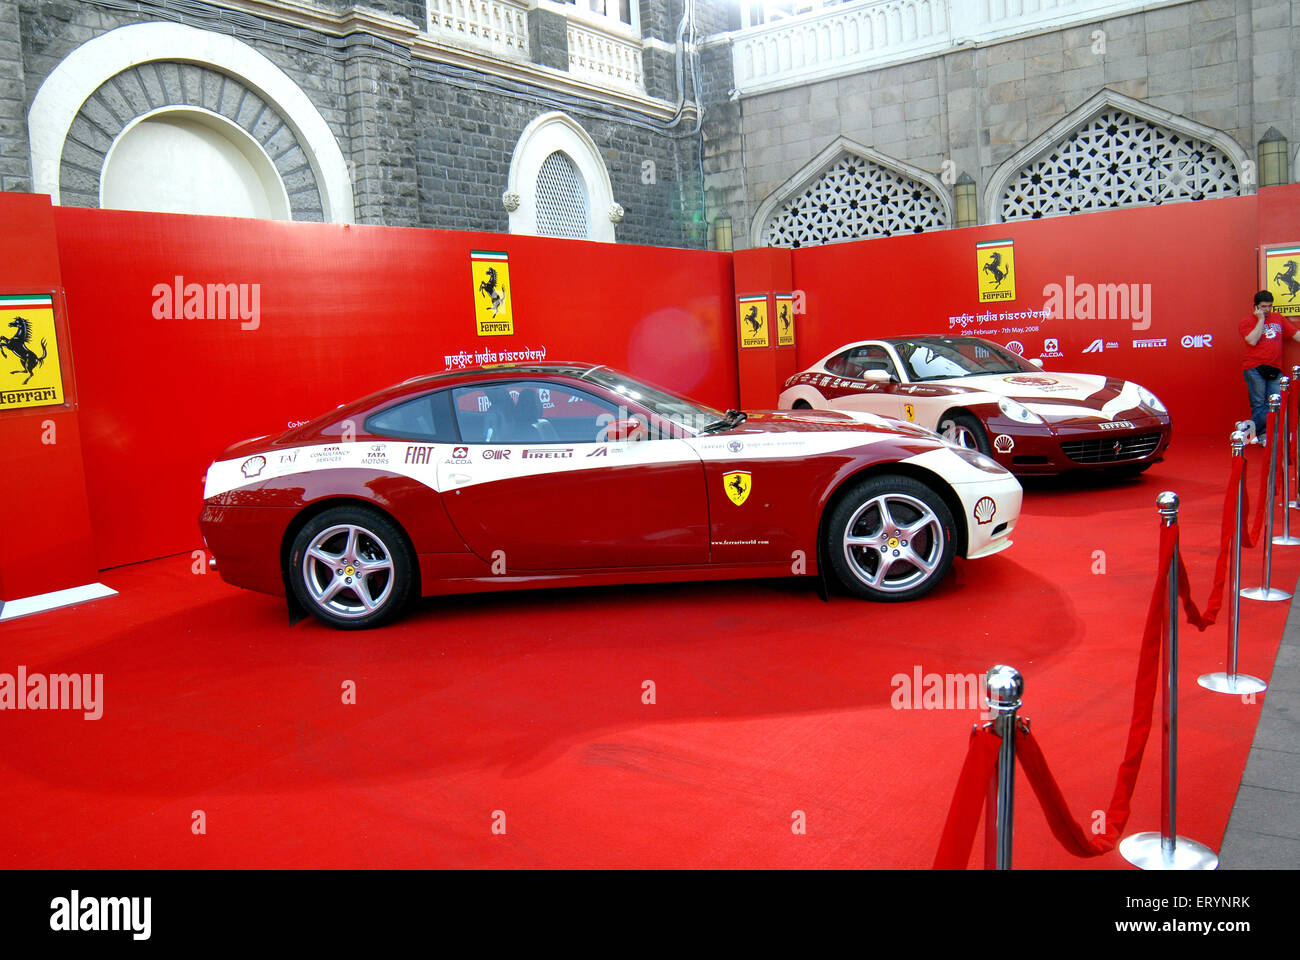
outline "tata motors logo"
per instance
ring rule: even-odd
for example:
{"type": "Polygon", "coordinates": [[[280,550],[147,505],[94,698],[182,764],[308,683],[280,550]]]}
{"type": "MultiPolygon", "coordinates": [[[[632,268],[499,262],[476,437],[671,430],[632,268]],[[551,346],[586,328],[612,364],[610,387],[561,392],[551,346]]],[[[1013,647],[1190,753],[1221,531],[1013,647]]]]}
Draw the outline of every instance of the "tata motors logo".
{"type": "Polygon", "coordinates": [[[1184,348],[1209,348],[1213,346],[1213,334],[1199,334],[1193,335],[1189,334],[1182,337],[1181,343],[1184,348]]]}

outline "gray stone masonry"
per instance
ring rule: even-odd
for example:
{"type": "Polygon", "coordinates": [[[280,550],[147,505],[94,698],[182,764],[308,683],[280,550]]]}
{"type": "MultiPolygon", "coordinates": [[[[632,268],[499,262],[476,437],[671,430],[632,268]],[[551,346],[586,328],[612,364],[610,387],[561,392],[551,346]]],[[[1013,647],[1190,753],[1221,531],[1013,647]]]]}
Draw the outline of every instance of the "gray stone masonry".
{"type": "Polygon", "coordinates": [[[28,191],[31,185],[26,127],[26,98],[24,74],[22,67],[18,6],[14,0],[0,0],[0,191],[28,191]]]}
{"type": "MultiPolygon", "coordinates": [[[[1018,39],[952,51],[932,57],[745,98],[738,106],[728,102],[730,58],[725,45],[710,46],[705,158],[710,220],[724,211],[732,217],[737,247],[747,245],[751,218],[761,202],[837,137],[844,136],[938,175],[948,160],[975,179],[979,198],[997,167],[1105,87],[1226,132],[1253,159],[1258,139],[1272,125],[1290,140],[1293,159],[1300,140],[1300,103],[1296,51],[1300,49],[1300,1],[1291,0],[1194,0],[1018,39]]],[[[980,209],[981,222],[989,222],[989,211],[980,209]]]]}
{"type": "MultiPolygon", "coordinates": [[[[30,190],[27,109],[50,72],[76,47],[119,26],[155,21],[176,22],[238,38],[282,69],[321,113],[350,167],[357,222],[505,232],[509,221],[502,205],[512,154],[524,126],[541,114],[560,108],[582,125],[600,149],[625,218],[616,228],[619,241],[672,246],[703,246],[698,135],[691,135],[689,118],[669,129],[632,109],[412,57],[408,48],[362,31],[339,38],[194,0],[180,7],[163,0],[86,0],[0,0],[0,190],[30,190]]],[[[195,104],[232,118],[266,147],[286,183],[295,220],[323,217],[318,187],[297,141],[279,116],[236,79],[196,66],[162,62],[137,67],[109,80],[90,97],[75,120],[62,157],[60,186],[65,204],[96,205],[104,153],[128,121],[160,105],[195,104]]],[[[534,61],[557,70],[567,70],[567,34],[563,16],[536,10],[528,21],[534,61]]],[[[674,55],[651,50],[644,57],[647,86],[652,96],[677,100],[674,55]]],[[[640,8],[653,36],[662,28],[672,43],[683,0],[648,0],[640,8]]],[[[419,31],[426,27],[424,0],[372,0],[364,5],[411,21],[419,31]]],[[[726,22],[728,6],[720,0],[706,0],[697,6],[697,25],[711,30],[726,22]]],[[[318,7],[341,12],[354,5],[346,0],[308,0],[318,7]]]]}

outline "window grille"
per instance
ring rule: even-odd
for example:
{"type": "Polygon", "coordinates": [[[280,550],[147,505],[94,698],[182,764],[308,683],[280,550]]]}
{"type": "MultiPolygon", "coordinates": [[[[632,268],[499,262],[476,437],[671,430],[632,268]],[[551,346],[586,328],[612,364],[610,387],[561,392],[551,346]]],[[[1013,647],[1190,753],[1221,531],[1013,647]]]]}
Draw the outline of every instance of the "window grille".
{"type": "Polygon", "coordinates": [[[1001,219],[1005,221],[1046,217],[1103,209],[1237,195],[1240,191],[1239,174],[1232,160],[1212,143],[1163,127],[1112,107],[1088,122],[1045,155],[1029,163],[1011,180],[1001,197],[1001,219]]]}
{"type": "Polygon", "coordinates": [[[542,164],[538,175],[536,201],[537,233],[542,236],[577,238],[588,238],[589,232],[588,203],[581,176],[572,160],[562,150],[551,153],[542,164]]]}
{"type": "Polygon", "coordinates": [[[847,152],[802,193],[782,205],[770,218],[764,235],[765,241],[769,246],[797,247],[866,238],[941,229],[948,225],[944,204],[930,187],[874,162],[847,152]]]}

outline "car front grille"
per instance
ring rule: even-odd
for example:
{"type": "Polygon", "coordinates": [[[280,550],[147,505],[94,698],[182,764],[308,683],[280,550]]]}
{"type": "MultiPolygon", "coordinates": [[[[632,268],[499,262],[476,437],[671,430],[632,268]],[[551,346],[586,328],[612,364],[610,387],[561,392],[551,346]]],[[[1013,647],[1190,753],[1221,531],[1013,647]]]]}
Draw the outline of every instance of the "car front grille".
{"type": "Polygon", "coordinates": [[[1117,437],[1109,436],[1062,442],[1061,446],[1065,455],[1077,463],[1092,464],[1106,464],[1139,459],[1149,456],[1158,447],[1160,440],[1160,433],[1117,437]]]}

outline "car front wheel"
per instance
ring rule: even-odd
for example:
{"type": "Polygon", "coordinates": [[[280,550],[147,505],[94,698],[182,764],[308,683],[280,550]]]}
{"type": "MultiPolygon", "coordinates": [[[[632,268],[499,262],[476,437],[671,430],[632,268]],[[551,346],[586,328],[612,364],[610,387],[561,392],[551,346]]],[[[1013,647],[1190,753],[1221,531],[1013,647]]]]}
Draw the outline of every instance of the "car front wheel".
{"type": "Polygon", "coordinates": [[[411,546],[400,528],[385,515],[364,506],[331,507],[307,522],[295,537],[290,553],[289,580],[299,603],[321,621],[340,629],[361,629],[380,625],[393,619],[406,605],[412,589],[415,565],[411,546]]]}
{"type": "Polygon", "coordinates": [[[836,504],[826,524],[825,552],[838,579],[850,592],[862,598],[880,601],[903,601],[915,599],[930,591],[947,574],[955,551],[952,514],[938,493],[919,481],[906,476],[882,475],[856,483],[836,504]]]}
{"type": "Polygon", "coordinates": [[[936,432],[953,444],[989,455],[991,450],[986,432],[977,418],[968,414],[946,414],[937,425],[936,432]]]}

